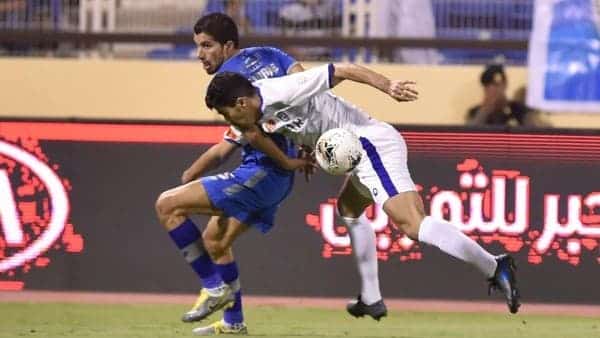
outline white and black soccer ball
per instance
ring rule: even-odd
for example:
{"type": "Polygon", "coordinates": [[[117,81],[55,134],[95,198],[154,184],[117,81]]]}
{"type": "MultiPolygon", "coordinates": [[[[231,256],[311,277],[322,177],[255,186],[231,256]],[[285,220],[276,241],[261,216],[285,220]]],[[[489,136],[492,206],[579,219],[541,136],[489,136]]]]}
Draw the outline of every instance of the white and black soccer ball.
{"type": "Polygon", "coordinates": [[[332,175],[343,175],[353,170],[359,163],[363,155],[363,149],[359,138],[351,131],[341,128],[336,128],[327,131],[320,136],[316,144],[315,155],[316,161],[323,170],[332,175]]]}

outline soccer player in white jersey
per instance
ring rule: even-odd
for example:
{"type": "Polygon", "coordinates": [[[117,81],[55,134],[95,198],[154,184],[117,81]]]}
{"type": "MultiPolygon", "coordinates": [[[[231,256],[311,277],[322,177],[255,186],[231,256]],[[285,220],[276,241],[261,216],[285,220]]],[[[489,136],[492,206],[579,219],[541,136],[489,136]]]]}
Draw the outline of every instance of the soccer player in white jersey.
{"type": "Polygon", "coordinates": [[[329,64],[302,72],[278,78],[260,80],[252,83],[238,74],[224,72],[214,77],[208,87],[205,102],[210,109],[216,109],[229,122],[241,130],[246,140],[286,168],[294,166],[289,158],[266,137],[263,133],[280,133],[300,144],[313,147],[321,134],[332,128],[345,128],[354,132],[359,138],[365,153],[339,197],[338,203],[360,215],[369,202],[376,202],[382,205],[385,212],[411,239],[438,247],[442,251],[475,266],[489,281],[490,288],[503,291],[510,313],[516,313],[520,305],[513,258],[505,254],[495,257],[463,233],[455,226],[443,220],[439,220],[425,214],[422,201],[416,190],[407,166],[407,148],[404,140],[395,128],[388,124],[372,118],[356,107],[327,91],[345,79],[367,84],[382,91],[398,101],[412,101],[418,97],[413,82],[391,80],[380,74],[361,66],[348,64],[329,64]]]}

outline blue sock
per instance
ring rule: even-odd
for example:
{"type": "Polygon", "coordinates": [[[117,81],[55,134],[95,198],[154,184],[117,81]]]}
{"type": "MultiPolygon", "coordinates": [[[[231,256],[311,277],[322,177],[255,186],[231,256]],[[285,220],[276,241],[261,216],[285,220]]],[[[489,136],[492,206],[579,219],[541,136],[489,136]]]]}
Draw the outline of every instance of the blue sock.
{"type": "Polygon", "coordinates": [[[217,288],[223,284],[223,280],[215,268],[215,265],[202,245],[201,233],[191,219],[186,219],[182,224],[169,232],[170,236],[188,263],[200,278],[204,288],[211,289],[217,288]]]}
{"type": "Polygon", "coordinates": [[[239,279],[239,273],[237,265],[235,261],[230,263],[221,265],[222,264],[215,264],[216,269],[221,276],[222,280],[226,283],[230,285],[235,294],[235,301],[232,307],[228,308],[224,311],[224,321],[228,324],[237,324],[243,322],[242,299],[240,284],[239,279]]]}

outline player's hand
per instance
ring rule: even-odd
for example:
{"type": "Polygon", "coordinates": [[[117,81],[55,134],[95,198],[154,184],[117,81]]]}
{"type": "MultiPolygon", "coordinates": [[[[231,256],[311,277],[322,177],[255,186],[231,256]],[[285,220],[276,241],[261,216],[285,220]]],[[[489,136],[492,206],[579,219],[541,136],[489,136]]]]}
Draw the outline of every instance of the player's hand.
{"type": "Polygon", "coordinates": [[[301,158],[294,158],[292,159],[288,159],[288,160],[284,168],[284,169],[292,171],[297,170],[303,170],[308,166],[314,166],[313,162],[311,159],[301,158]]]}
{"type": "Polygon", "coordinates": [[[414,88],[417,82],[411,81],[406,81],[392,80],[388,89],[388,93],[391,97],[400,102],[408,102],[413,101],[418,99],[418,91],[414,88]]]}
{"type": "Polygon", "coordinates": [[[306,182],[310,182],[311,177],[313,176],[316,170],[316,163],[313,150],[307,146],[300,146],[299,154],[299,158],[305,159],[310,161],[310,163],[303,167],[299,168],[299,171],[304,173],[305,178],[306,182]]]}

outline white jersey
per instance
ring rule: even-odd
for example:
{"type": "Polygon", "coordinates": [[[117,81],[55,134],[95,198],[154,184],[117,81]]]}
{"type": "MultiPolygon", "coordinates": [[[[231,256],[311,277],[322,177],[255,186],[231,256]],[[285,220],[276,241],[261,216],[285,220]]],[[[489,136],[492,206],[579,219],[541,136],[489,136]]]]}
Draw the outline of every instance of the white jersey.
{"type": "Polygon", "coordinates": [[[334,95],[329,91],[334,69],[332,64],[328,64],[305,71],[278,78],[265,79],[254,82],[253,85],[258,88],[262,101],[261,109],[262,115],[259,122],[265,132],[270,133],[280,133],[291,139],[298,144],[302,144],[314,147],[319,136],[327,130],[335,128],[344,128],[355,131],[363,126],[377,122],[357,107],[334,95]]]}
{"type": "Polygon", "coordinates": [[[297,143],[314,147],[318,139],[325,131],[335,128],[343,128],[353,131],[359,138],[365,154],[353,172],[351,182],[364,194],[382,205],[391,197],[403,192],[416,190],[407,167],[407,151],[405,141],[395,128],[388,124],[371,118],[360,109],[329,92],[334,70],[333,65],[329,64],[283,77],[260,80],[253,83],[258,89],[262,100],[261,107],[262,115],[259,122],[265,132],[283,134],[297,143]]]}

